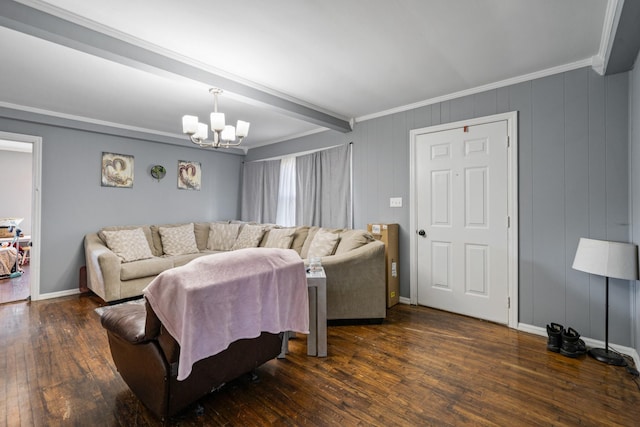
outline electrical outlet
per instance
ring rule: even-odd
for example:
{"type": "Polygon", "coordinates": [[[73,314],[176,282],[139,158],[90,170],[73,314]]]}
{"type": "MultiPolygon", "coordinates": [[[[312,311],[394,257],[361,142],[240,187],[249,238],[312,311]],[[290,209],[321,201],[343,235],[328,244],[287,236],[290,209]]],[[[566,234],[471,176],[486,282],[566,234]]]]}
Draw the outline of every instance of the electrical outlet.
{"type": "Polygon", "coordinates": [[[391,197],[390,200],[390,207],[402,207],[402,198],[400,197],[391,197]]]}

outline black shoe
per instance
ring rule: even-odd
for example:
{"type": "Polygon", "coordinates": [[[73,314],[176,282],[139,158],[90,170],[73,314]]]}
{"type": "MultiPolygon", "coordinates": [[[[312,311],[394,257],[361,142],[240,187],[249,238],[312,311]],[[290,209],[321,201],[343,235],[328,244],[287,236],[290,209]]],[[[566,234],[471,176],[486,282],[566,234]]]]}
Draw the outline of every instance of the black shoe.
{"type": "Polygon", "coordinates": [[[586,354],[587,350],[584,341],[580,339],[580,334],[571,327],[567,330],[563,330],[562,335],[562,344],[560,349],[560,353],[565,356],[573,358],[586,354]]]}
{"type": "Polygon", "coordinates": [[[558,353],[560,351],[562,344],[562,333],[564,329],[563,326],[555,323],[550,323],[552,324],[546,326],[547,330],[548,337],[547,350],[558,353]]]}

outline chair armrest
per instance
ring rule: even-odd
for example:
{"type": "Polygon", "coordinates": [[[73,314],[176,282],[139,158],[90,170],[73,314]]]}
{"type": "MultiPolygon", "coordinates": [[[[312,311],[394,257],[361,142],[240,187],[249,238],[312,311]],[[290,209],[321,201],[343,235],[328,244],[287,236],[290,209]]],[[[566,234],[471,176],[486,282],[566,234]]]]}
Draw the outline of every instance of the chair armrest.
{"type": "Polygon", "coordinates": [[[150,330],[148,335],[146,332],[147,316],[147,311],[144,304],[139,304],[125,303],[106,307],[101,315],[101,323],[104,328],[121,338],[133,344],[138,344],[146,342],[156,338],[158,332],[158,328],[150,330]]]}

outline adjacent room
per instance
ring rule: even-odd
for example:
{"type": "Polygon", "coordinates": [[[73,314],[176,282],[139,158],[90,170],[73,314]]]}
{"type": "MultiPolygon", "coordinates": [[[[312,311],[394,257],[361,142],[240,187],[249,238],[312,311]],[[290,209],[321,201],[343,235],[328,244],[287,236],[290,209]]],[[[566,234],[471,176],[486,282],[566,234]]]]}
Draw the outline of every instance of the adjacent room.
{"type": "Polygon", "coordinates": [[[196,425],[408,425],[637,425],[640,419],[640,300],[637,246],[640,242],[640,0],[340,1],[157,1],[3,0],[0,6],[0,167],[3,175],[0,232],[0,425],[107,425],[111,426],[196,425]]]}

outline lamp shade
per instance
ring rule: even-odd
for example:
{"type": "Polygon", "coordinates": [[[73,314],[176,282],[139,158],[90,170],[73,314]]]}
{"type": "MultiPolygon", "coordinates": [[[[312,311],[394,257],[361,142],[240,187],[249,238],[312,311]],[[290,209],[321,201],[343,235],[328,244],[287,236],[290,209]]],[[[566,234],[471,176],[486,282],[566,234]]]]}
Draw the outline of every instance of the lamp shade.
{"type": "Polygon", "coordinates": [[[208,128],[206,124],[199,122],[197,124],[197,130],[194,136],[195,137],[204,140],[208,138],[208,128]]]}
{"type": "Polygon", "coordinates": [[[225,127],[225,115],[226,114],[222,113],[215,112],[210,114],[211,130],[221,132],[225,127]]]}
{"type": "Polygon", "coordinates": [[[227,124],[221,134],[221,139],[224,141],[235,141],[236,134],[234,133],[236,132],[235,127],[227,124]]]}
{"type": "Polygon", "coordinates": [[[239,120],[237,122],[236,131],[236,135],[239,137],[243,138],[247,136],[248,135],[250,123],[245,121],[239,120]]]}
{"type": "Polygon", "coordinates": [[[188,115],[184,115],[182,120],[183,126],[183,133],[191,135],[195,134],[197,132],[198,122],[198,117],[196,116],[188,115]]]}
{"type": "Polygon", "coordinates": [[[634,244],[599,240],[584,238],[580,238],[572,268],[580,271],[612,278],[632,280],[638,280],[638,265],[637,246],[634,244]]]}

